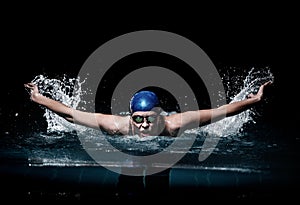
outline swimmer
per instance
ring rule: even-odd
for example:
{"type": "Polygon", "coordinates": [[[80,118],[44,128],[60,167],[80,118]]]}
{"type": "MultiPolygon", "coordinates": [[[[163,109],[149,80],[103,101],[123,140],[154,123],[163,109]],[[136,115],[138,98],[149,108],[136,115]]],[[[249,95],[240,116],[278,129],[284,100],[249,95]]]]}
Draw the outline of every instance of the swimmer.
{"type": "Polygon", "coordinates": [[[252,93],[246,99],[223,105],[217,108],[198,110],[187,111],[166,116],[161,114],[162,110],[159,104],[159,100],[157,96],[154,92],[145,90],[135,93],[132,97],[129,103],[129,107],[130,115],[126,116],[98,113],[92,113],[78,110],[70,107],[60,102],[47,97],[40,94],[37,86],[33,83],[28,83],[24,84],[25,88],[30,88],[30,99],[34,102],[47,108],[70,122],[97,129],[100,129],[112,135],[137,135],[141,137],[154,136],[158,136],[158,135],[175,137],[179,135],[182,131],[218,121],[224,118],[238,114],[254,106],[263,100],[265,87],[273,83],[269,81],[260,86],[259,90],[256,94],[252,93]]]}

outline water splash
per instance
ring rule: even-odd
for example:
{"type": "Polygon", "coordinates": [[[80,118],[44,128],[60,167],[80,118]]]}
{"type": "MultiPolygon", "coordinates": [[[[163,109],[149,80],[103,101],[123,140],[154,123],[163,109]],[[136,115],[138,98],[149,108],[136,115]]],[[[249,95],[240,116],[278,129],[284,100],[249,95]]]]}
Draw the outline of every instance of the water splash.
{"type": "MultiPolygon", "coordinates": [[[[260,86],[264,83],[269,81],[274,82],[274,76],[269,67],[263,68],[258,69],[253,67],[248,71],[244,70],[245,74],[241,73],[240,69],[234,68],[228,69],[226,73],[223,74],[222,78],[225,88],[227,94],[226,98],[230,101],[228,102],[231,103],[245,99],[249,94],[253,93],[257,93],[260,86]],[[239,75],[236,75],[236,72],[239,72],[239,75]],[[233,77],[230,72],[234,74],[233,77]]],[[[220,137],[226,137],[232,135],[238,135],[243,132],[244,125],[248,123],[256,123],[254,116],[260,114],[252,109],[249,109],[237,115],[225,118],[219,121],[197,129],[198,132],[206,135],[210,135],[220,137]]]]}
{"type": "MultiPolygon", "coordinates": [[[[171,144],[174,139],[165,136],[146,138],[142,139],[135,136],[116,137],[106,135],[101,131],[70,123],[61,117],[46,108],[44,116],[47,122],[47,134],[38,134],[40,140],[42,138],[48,142],[46,144],[42,139],[42,148],[44,143],[49,146],[50,141],[55,147],[61,143],[55,143],[61,140],[66,144],[70,144],[71,140],[77,139],[76,135],[74,135],[74,131],[81,136],[86,136],[80,142],[82,146],[91,150],[104,150],[107,152],[112,152],[111,147],[107,147],[103,141],[107,140],[116,148],[124,152],[135,155],[146,155],[160,152],[171,144]],[[71,137],[67,137],[69,132],[71,137]]],[[[221,137],[230,139],[230,136],[239,137],[243,132],[244,125],[248,123],[255,123],[253,117],[258,114],[255,110],[250,109],[234,116],[225,118],[217,122],[201,127],[189,130],[183,133],[179,140],[189,140],[189,134],[197,134],[196,142],[189,153],[204,153],[201,158],[199,154],[199,161],[202,161],[213,152],[219,152],[216,146],[221,137]]],[[[221,74],[226,93],[226,96],[220,96],[220,98],[226,98],[230,103],[244,99],[251,93],[256,93],[260,85],[268,81],[274,81],[274,77],[270,68],[262,68],[264,69],[253,68],[246,72],[242,73],[239,69],[232,68],[226,73],[221,74]]],[[[90,94],[90,90],[83,90],[82,85],[86,82],[77,78],[70,78],[65,75],[59,79],[52,79],[42,75],[38,75],[31,81],[38,85],[40,93],[51,98],[59,101],[75,109],[79,109],[84,110],[84,108],[79,108],[79,103],[86,105],[94,102],[83,102],[82,96],[90,94]]],[[[74,159],[77,164],[85,164],[91,162],[87,159],[82,159],[80,162],[76,161],[80,155],[69,158],[64,157],[74,152],[72,148],[70,152],[65,148],[58,147],[56,153],[61,153],[61,159],[60,164],[74,164],[74,159]]],[[[54,156],[49,156],[46,154],[52,150],[46,151],[44,149],[32,153],[32,163],[37,161],[44,160],[42,164],[49,163],[54,163],[59,158],[58,154],[54,156]]],[[[165,114],[175,114],[175,111],[165,114]]],[[[78,152],[78,147],[76,147],[76,152],[78,152]]],[[[120,113],[122,115],[128,112],[120,113]]]]}
{"type": "MultiPolygon", "coordinates": [[[[248,71],[234,68],[227,69],[225,73],[221,73],[222,80],[226,91],[226,96],[219,96],[225,98],[229,101],[229,103],[245,99],[250,93],[256,93],[260,85],[268,81],[274,81],[274,77],[270,68],[252,68],[248,71]]],[[[82,89],[82,85],[85,81],[78,78],[69,78],[65,75],[60,79],[52,79],[42,75],[38,75],[31,81],[38,85],[40,93],[51,98],[59,101],[77,110],[79,104],[82,100],[81,96],[84,95],[89,94],[90,91],[82,89]]],[[[243,131],[243,126],[248,123],[255,123],[252,117],[257,114],[253,109],[249,109],[237,115],[223,119],[217,122],[201,127],[186,131],[186,133],[192,133],[204,136],[225,137],[231,135],[237,135],[243,131]]],[[[59,132],[84,131],[93,132],[88,128],[82,127],[68,122],[48,109],[45,109],[44,117],[46,117],[47,123],[47,130],[49,133],[54,132],[59,132]]],[[[84,105],[92,102],[83,102],[84,105]]]]}
{"type": "MultiPolygon", "coordinates": [[[[50,98],[58,101],[72,108],[77,109],[82,95],[87,93],[87,91],[82,90],[82,84],[86,81],[80,81],[80,78],[70,78],[65,75],[60,79],[51,79],[46,76],[42,75],[38,75],[31,81],[37,85],[41,94],[50,98]]],[[[67,121],[50,110],[45,108],[44,118],[45,116],[47,123],[47,133],[56,132],[67,132],[74,131],[75,125],[67,121]]]]}
{"type": "MultiPolygon", "coordinates": [[[[215,151],[219,141],[221,137],[229,138],[233,136],[237,138],[244,134],[244,128],[246,124],[251,123],[255,123],[254,116],[258,114],[253,108],[250,108],[245,111],[233,116],[224,118],[224,119],[218,121],[202,127],[192,130],[192,132],[195,132],[199,135],[205,137],[205,140],[201,147],[198,159],[201,162],[205,160],[209,155],[215,151]]],[[[270,68],[260,69],[253,68],[244,76],[240,71],[238,75],[234,75],[233,77],[228,74],[223,76],[222,80],[224,85],[227,92],[226,100],[231,103],[245,99],[251,93],[257,93],[260,86],[264,83],[268,81],[274,81],[274,77],[271,72],[270,68]]],[[[238,72],[234,68],[226,71],[234,72],[238,72]]],[[[229,152],[232,150],[228,150],[229,152]]]]}

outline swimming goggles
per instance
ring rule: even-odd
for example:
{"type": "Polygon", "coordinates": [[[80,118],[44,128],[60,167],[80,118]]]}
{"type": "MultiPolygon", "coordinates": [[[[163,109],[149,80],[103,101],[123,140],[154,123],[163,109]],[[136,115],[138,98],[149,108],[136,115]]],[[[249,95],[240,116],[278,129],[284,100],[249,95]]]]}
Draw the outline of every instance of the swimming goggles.
{"type": "Polygon", "coordinates": [[[145,116],[135,115],[131,117],[134,122],[137,123],[143,123],[144,121],[145,118],[147,122],[148,123],[152,123],[156,120],[157,116],[155,115],[145,116]]]}

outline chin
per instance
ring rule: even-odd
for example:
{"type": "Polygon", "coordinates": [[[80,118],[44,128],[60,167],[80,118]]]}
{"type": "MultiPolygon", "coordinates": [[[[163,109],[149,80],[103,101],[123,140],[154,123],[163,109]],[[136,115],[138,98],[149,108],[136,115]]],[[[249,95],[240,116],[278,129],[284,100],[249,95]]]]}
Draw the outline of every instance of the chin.
{"type": "Polygon", "coordinates": [[[154,136],[152,134],[148,133],[139,133],[139,136],[141,137],[145,137],[154,136]]]}

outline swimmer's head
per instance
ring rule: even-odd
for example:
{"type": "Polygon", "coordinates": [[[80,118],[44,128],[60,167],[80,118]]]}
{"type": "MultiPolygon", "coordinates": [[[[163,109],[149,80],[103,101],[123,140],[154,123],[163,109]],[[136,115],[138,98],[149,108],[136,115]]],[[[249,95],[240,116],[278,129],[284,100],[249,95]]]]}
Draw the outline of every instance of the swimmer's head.
{"type": "Polygon", "coordinates": [[[159,107],[159,102],[158,98],[154,92],[148,91],[140,91],[136,93],[135,93],[131,99],[130,101],[130,105],[129,110],[130,108],[130,113],[133,113],[139,111],[150,111],[157,107],[159,107]]]}

